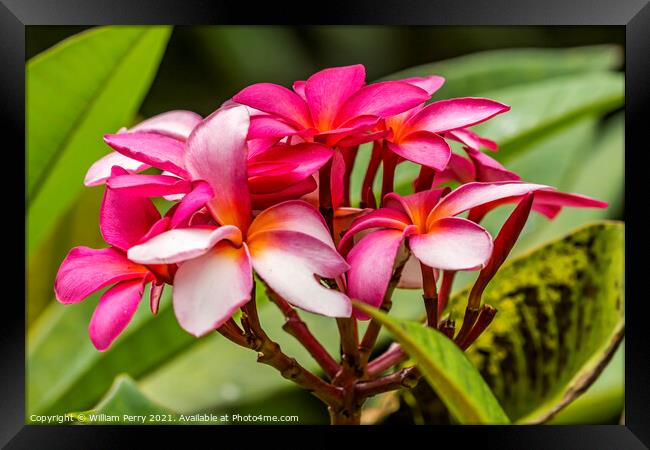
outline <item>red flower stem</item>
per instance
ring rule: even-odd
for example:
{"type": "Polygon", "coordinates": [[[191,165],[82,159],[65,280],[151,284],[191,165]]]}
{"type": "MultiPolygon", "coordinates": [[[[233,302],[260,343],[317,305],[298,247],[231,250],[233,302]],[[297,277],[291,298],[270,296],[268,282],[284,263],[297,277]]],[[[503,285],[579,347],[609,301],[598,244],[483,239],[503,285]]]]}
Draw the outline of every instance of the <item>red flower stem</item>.
{"type": "Polygon", "coordinates": [[[253,286],[251,300],[241,308],[243,313],[241,320],[244,328],[244,334],[246,338],[246,346],[258,352],[257,361],[275,368],[285,378],[292,381],[310,392],[329,406],[337,408],[342,404],[343,396],[343,390],[324,381],[301,366],[295,359],[284,354],[278,344],[270,339],[261,327],[255,301],[255,286],[253,286]]]}
{"type": "Polygon", "coordinates": [[[373,183],[381,161],[381,141],[374,141],[371,155],[362,185],[361,192],[360,207],[363,208],[370,206],[367,204],[366,197],[368,191],[372,192],[373,183]]]}
{"type": "Polygon", "coordinates": [[[394,186],[394,177],[397,164],[397,156],[384,145],[384,148],[382,154],[383,169],[382,188],[381,198],[383,203],[383,198],[389,193],[393,192],[394,186]]]}
{"type": "Polygon", "coordinates": [[[421,378],[421,374],[415,365],[397,371],[391,374],[375,380],[367,381],[358,383],[355,388],[357,398],[361,400],[375,395],[404,387],[411,389],[416,386],[421,378]]]}
{"type": "MultiPolygon", "coordinates": [[[[375,319],[371,319],[359,347],[359,351],[361,356],[361,363],[363,367],[367,367],[368,360],[375,345],[381,329],[381,323],[375,319]]],[[[381,305],[380,309],[387,312],[392,308],[392,294],[401,276],[402,271],[407,259],[406,257],[404,261],[399,263],[392,274],[388,287],[381,305]]]]}
{"type": "Polygon", "coordinates": [[[334,233],[333,220],[333,212],[331,192],[331,174],[332,160],[330,159],[319,171],[319,209],[331,233],[334,233]]]}
{"type": "Polygon", "coordinates": [[[494,318],[497,312],[496,308],[489,305],[484,305],[472,329],[468,335],[463,341],[459,341],[458,344],[463,351],[470,347],[482,333],[487,328],[494,318]]]}
{"type": "Polygon", "coordinates": [[[455,328],[455,321],[450,319],[445,319],[447,320],[442,321],[439,328],[442,333],[446,335],[449,339],[453,339],[454,338],[455,328]]]}
{"type": "Polygon", "coordinates": [[[283,329],[299,341],[319,365],[331,380],[339,370],[340,366],[319,341],[315,338],[297,312],[287,301],[272,290],[267,287],[267,292],[269,297],[278,307],[284,315],[286,320],[283,329]]]}
{"type": "Polygon", "coordinates": [[[419,174],[414,183],[414,192],[420,192],[431,189],[436,172],[431,168],[426,166],[422,166],[419,174]]]}
{"type": "Polygon", "coordinates": [[[352,173],[358,152],[358,145],[354,146],[348,147],[341,149],[345,164],[344,184],[344,188],[343,203],[341,206],[347,207],[351,206],[350,194],[350,190],[351,178],[352,173]]]}
{"type": "Polygon", "coordinates": [[[443,273],[441,285],[438,297],[438,317],[441,317],[444,310],[448,302],[451,291],[456,273],[456,271],[447,271],[446,269],[443,273]]]}
{"type": "Polygon", "coordinates": [[[423,285],[423,296],[424,304],[427,316],[427,325],[433,328],[437,328],[438,324],[438,297],[435,276],[432,268],[422,263],[420,263],[423,285]]]}
{"type": "Polygon", "coordinates": [[[243,347],[248,347],[248,342],[246,337],[244,333],[238,325],[234,321],[231,317],[227,322],[217,329],[219,333],[231,341],[243,347]]]}
{"type": "Polygon", "coordinates": [[[399,345],[396,344],[381,355],[369,362],[367,369],[367,373],[370,378],[375,378],[390,368],[406,360],[408,356],[399,345]]]}

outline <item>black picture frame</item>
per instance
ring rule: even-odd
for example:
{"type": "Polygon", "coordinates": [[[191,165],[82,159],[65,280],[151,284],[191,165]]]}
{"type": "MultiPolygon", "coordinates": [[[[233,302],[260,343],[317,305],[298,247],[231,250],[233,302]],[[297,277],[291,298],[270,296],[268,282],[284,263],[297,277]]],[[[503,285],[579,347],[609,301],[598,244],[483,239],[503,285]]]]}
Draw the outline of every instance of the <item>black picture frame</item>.
{"type": "MultiPolygon", "coordinates": [[[[228,23],[267,24],[271,23],[322,24],[469,25],[609,25],[626,27],[625,105],[626,179],[625,200],[628,205],[643,205],[626,208],[626,279],[627,303],[625,425],[577,426],[437,427],[435,442],[451,439],[457,444],[469,437],[482,445],[491,444],[500,448],[590,448],[647,448],[650,444],[650,417],[646,408],[650,401],[650,351],[644,307],[648,300],[642,283],[647,264],[648,239],[644,236],[644,207],[647,203],[643,182],[648,175],[641,159],[647,147],[646,131],[650,110],[650,9],[647,0],[575,0],[571,1],[505,0],[450,0],[386,1],[381,4],[369,0],[354,2],[330,1],[317,13],[313,5],[302,3],[279,5],[275,3],[220,2],[212,0],[143,0],[130,2],[121,0],[0,0],[0,83],[3,138],[12,137],[13,148],[6,144],[4,151],[24,158],[19,149],[25,146],[25,25],[171,24],[221,24],[228,23]]],[[[4,293],[4,320],[0,330],[2,373],[0,385],[0,443],[8,448],[117,448],[134,446],[135,434],[145,434],[149,445],[154,446],[154,439],[169,443],[190,434],[193,440],[184,442],[189,446],[196,439],[211,439],[242,429],[236,426],[217,433],[212,427],[121,427],[47,426],[25,425],[25,341],[24,306],[19,300],[20,289],[10,293],[8,288],[4,293]]],[[[384,434],[386,427],[319,428],[316,436],[312,427],[276,427],[257,434],[261,437],[290,429],[306,445],[325,446],[319,435],[326,431],[336,439],[344,436],[364,439],[384,434]]],[[[4,273],[6,285],[17,283],[21,251],[17,237],[11,239],[16,246],[4,273]]],[[[14,192],[5,192],[4,207],[15,212],[26,205],[14,192]]],[[[24,236],[24,225],[6,218],[14,228],[9,236],[24,236]]],[[[421,427],[414,427],[408,433],[432,433],[421,427]]],[[[24,183],[24,174],[15,172],[15,183],[24,183]]],[[[419,437],[433,444],[431,434],[419,437]]],[[[11,166],[17,172],[17,162],[11,166]]]]}

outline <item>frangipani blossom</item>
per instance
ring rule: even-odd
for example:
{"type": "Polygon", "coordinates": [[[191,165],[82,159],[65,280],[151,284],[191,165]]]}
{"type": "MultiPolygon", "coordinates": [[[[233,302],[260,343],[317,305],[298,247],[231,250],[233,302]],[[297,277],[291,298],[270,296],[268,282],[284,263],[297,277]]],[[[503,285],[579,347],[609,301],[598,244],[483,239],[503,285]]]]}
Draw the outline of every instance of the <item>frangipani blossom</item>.
{"type": "MultiPolygon", "coordinates": [[[[303,143],[291,146],[281,143],[264,150],[250,154],[245,147],[242,151],[248,155],[247,165],[248,181],[254,208],[261,209],[279,202],[300,197],[314,190],[318,186],[312,175],[331,158],[333,150],[323,145],[315,143],[303,143]]],[[[164,171],[162,175],[129,175],[107,182],[115,189],[127,189],[146,196],[164,196],[170,199],[178,199],[190,192],[196,187],[196,181],[185,167],[186,142],[171,136],[158,133],[137,132],[121,133],[104,136],[105,142],[120,154],[164,171]]]]}
{"type": "Polygon", "coordinates": [[[373,140],[375,135],[369,134],[379,122],[381,118],[392,116],[406,111],[427,100],[429,96],[425,90],[403,81],[388,81],[365,85],[365,69],[362,64],[330,68],[315,73],[304,82],[298,82],[294,86],[295,92],[282,86],[270,83],[258,83],[245,88],[233,97],[233,101],[266,112],[270,116],[256,116],[251,119],[251,131],[248,139],[275,138],[297,135],[306,140],[318,140],[332,146],[341,143],[344,138],[356,137],[355,141],[349,141],[347,145],[359,144],[373,140]]]}
{"type": "Polygon", "coordinates": [[[351,269],[347,273],[348,295],[374,306],[380,305],[392,274],[396,256],[404,239],[413,256],[426,266],[436,269],[457,271],[462,270],[475,270],[484,267],[490,257],[493,245],[491,236],[484,228],[467,219],[454,216],[480,205],[504,198],[522,195],[550,187],[542,185],[517,182],[496,183],[467,183],[442,198],[443,189],[424,191],[403,197],[396,194],[388,194],[384,200],[384,206],[354,221],[339,244],[340,250],[345,248],[347,240],[363,230],[380,228],[358,241],[346,256],[351,269]]]}
{"type": "MultiPolygon", "coordinates": [[[[194,112],[181,110],[174,110],[154,116],[140,123],[129,129],[123,128],[117,133],[149,133],[168,137],[184,142],[191,132],[193,128],[201,122],[202,117],[194,112]]],[[[112,152],[96,161],[88,170],[84,182],[85,186],[96,186],[104,183],[111,174],[111,167],[116,166],[121,167],[131,174],[141,172],[151,167],[147,163],[116,152],[112,152]]]]}
{"type": "MultiPolygon", "coordinates": [[[[106,350],[128,324],[136,310],[146,285],[152,283],[150,301],[152,311],[156,312],[164,283],[171,283],[175,267],[166,265],[143,265],[128,259],[127,252],[131,247],[156,235],[169,228],[171,221],[169,217],[162,218],[152,202],[146,198],[125,194],[107,188],[102,203],[100,217],[100,228],[103,238],[112,247],[100,249],[94,249],[86,247],[75,247],[70,251],[61,265],[55,280],[55,294],[58,301],[65,304],[80,302],[94,292],[106,286],[113,285],[101,297],[90,322],[89,329],[90,338],[97,349],[106,350]]],[[[114,166],[113,171],[115,175],[127,172],[123,169],[114,166]]]]}
{"type": "Polygon", "coordinates": [[[173,306],[181,327],[198,336],[213,331],[231,317],[236,310],[250,300],[253,283],[253,269],[276,292],[295,306],[327,316],[346,317],[351,314],[351,303],[347,296],[322,285],[316,277],[334,279],[341,276],[349,267],[336,250],[326,226],[318,211],[306,202],[295,200],[276,205],[262,212],[253,221],[247,169],[246,140],[250,120],[246,108],[239,106],[219,110],[194,129],[188,140],[183,163],[191,178],[204,181],[211,187],[213,195],[206,203],[214,224],[167,231],[129,249],[128,258],[142,264],[180,264],[174,279],[173,306]]]}

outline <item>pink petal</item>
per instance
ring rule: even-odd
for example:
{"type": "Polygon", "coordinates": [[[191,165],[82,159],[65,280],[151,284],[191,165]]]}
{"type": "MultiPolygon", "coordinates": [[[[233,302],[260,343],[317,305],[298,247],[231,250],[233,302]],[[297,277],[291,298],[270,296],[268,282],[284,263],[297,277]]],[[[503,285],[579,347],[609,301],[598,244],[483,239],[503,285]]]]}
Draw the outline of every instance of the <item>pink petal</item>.
{"type": "Polygon", "coordinates": [[[191,183],[187,180],[182,179],[174,176],[160,175],[130,175],[113,176],[107,180],[107,186],[112,190],[130,194],[135,196],[148,197],[158,197],[190,192],[191,187],[191,183]]]}
{"type": "Polygon", "coordinates": [[[143,121],[128,130],[128,132],[152,132],[168,136],[180,140],[186,140],[189,136],[194,127],[202,121],[202,117],[194,112],[182,110],[173,110],[152,117],[143,121]]]}
{"type": "Polygon", "coordinates": [[[492,100],[481,98],[474,98],[467,97],[439,101],[429,104],[409,120],[407,126],[414,130],[424,130],[437,133],[452,130],[477,124],[486,120],[498,114],[508,111],[511,107],[492,100]]]}
{"type": "Polygon", "coordinates": [[[432,189],[412,194],[406,196],[402,196],[396,193],[390,193],[384,197],[383,203],[385,207],[398,211],[404,211],[408,216],[409,222],[417,226],[421,232],[425,232],[426,228],[426,220],[431,210],[435,207],[445,190],[445,188],[439,189],[432,189]]]}
{"type": "Polygon", "coordinates": [[[111,152],[98,160],[90,167],[86,174],[84,181],[84,186],[94,186],[103,184],[111,175],[111,169],[113,166],[117,166],[121,167],[127,171],[127,173],[137,173],[148,169],[150,166],[141,162],[123,155],[117,152],[111,152]]]}
{"type": "Polygon", "coordinates": [[[132,318],[142,297],[146,279],[138,279],[120,282],[105,292],[100,299],[91,319],[89,326],[89,332],[91,340],[96,348],[101,351],[105,351],[126,327],[132,318]]]}
{"type": "Polygon", "coordinates": [[[470,148],[466,148],[466,152],[473,162],[476,168],[476,176],[478,181],[490,182],[499,181],[506,181],[521,180],[520,176],[514,172],[508,170],[496,160],[485,154],[477,150],[470,148]]]}
{"type": "Polygon", "coordinates": [[[434,221],[431,225],[427,234],[417,235],[409,237],[409,246],[414,256],[423,263],[431,267],[444,270],[473,270],[485,267],[491,255],[493,247],[492,239],[487,231],[475,223],[463,218],[453,217],[447,217],[434,221]]]}
{"type": "Polygon", "coordinates": [[[446,182],[454,180],[459,182],[462,184],[472,182],[477,180],[475,163],[464,157],[452,152],[451,157],[447,166],[446,169],[441,172],[436,173],[433,181],[433,185],[436,186],[446,182]]]}
{"type": "Polygon", "coordinates": [[[480,150],[481,146],[483,146],[493,151],[497,151],[498,147],[497,143],[491,140],[482,137],[466,129],[461,128],[461,129],[452,130],[445,133],[445,137],[457,141],[474,150],[480,150]]]}
{"type": "Polygon", "coordinates": [[[234,225],[245,231],[250,223],[251,213],[250,198],[247,183],[247,154],[246,139],[249,123],[248,113],[244,107],[238,106],[219,110],[195,128],[187,142],[186,162],[188,170],[194,179],[206,181],[211,187],[215,196],[207,206],[221,225],[234,225]]]}
{"type": "Polygon", "coordinates": [[[321,144],[311,143],[302,143],[294,145],[279,144],[249,160],[248,165],[248,181],[252,191],[259,193],[278,190],[278,186],[282,189],[289,185],[294,184],[307,178],[316,172],[331,159],[334,152],[331,148],[321,144]],[[267,173],[259,168],[268,167],[267,173]]]}
{"type": "Polygon", "coordinates": [[[338,113],[335,124],[341,124],[358,116],[362,116],[367,115],[372,116],[385,117],[401,113],[422,103],[429,99],[429,95],[424,90],[410,84],[399,81],[387,81],[367,85],[361,88],[348,99],[338,113]]]}
{"type": "Polygon", "coordinates": [[[152,283],[150,293],[150,308],[152,313],[157,314],[159,307],[160,300],[164,290],[165,283],[152,283]]]}
{"type": "Polygon", "coordinates": [[[358,218],[351,223],[347,231],[340,241],[338,248],[342,250],[350,239],[356,234],[364,230],[375,228],[389,228],[401,231],[411,225],[411,219],[403,212],[388,208],[381,208],[370,212],[358,218]]]}
{"type": "Polygon", "coordinates": [[[277,139],[287,136],[291,136],[297,134],[299,130],[283,121],[273,116],[265,115],[251,116],[250,127],[248,133],[248,139],[276,138],[277,139]]]}
{"type": "Polygon", "coordinates": [[[290,303],[305,310],[330,317],[349,317],[351,313],[351,303],[348,297],[336,290],[325,288],[315,276],[333,279],[344,273],[349,267],[343,258],[334,250],[333,246],[302,232],[280,230],[257,232],[248,242],[255,271],[271,288],[290,303]]]}
{"type": "Polygon", "coordinates": [[[334,241],[340,252],[342,247],[338,247],[342,237],[354,221],[360,217],[371,212],[372,210],[368,208],[364,209],[349,207],[342,207],[335,209],[333,225],[334,229],[334,241]]]}
{"type": "Polygon", "coordinates": [[[254,108],[267,113],[277,115],[292,124],[304,128],[310,128],[312,124],[308,108],[304,100],[298,95],[285,87],[270,83],[258,83],[245,88],[232,98],[236,102],[254,108]]]}
{"type": "MultiPolygon", "coordinates": [[[[351,298],[357,299],[374,307],[380,306],[386,292],[393,270],[398,251],[406,235],[410,233],[411,227],[404,230],[381,230],[370,233],[354,245],[347,257],[351,269],[347,272],[348,294],[351,298]]],[[[364,320],[368,318],[365,314],[355,311],[355,317],[364,320]]]]}
{"type": "Polygon", "coordinates": [[[162,170],[166,170],[183,178],[188,178],[188,174],[184,167],[183,157],[185,144],[181,141],[170,137],[154,133],[135,132],[133,133],[127,133],[109,134],[104,136],[104,141],[113,149],[126,156],[137,160],[162,170]]]}
{"type": "Polygon", "coordinates": [[[432,75],[434,76],[418,77],[411,77],[398,80],[407,83],[413,85],[422,89],[426,91],[429,96],[430,96],[440,88],[445,82],[445,78],[438,76],[432,75]]]}
{"type": "Polygon", "coordinates": [[[199,257],[188,261],[180,265],[174,277],[173,300],[174,311],[179,323],[183,329],[196,336],[201,336],[213,331],[220,326],[232,316],[236,310],[250,300],[253,283],[250,258],[245,245],[237,248],[227,241],[221,241],[212,250],[199,257]]]}
{"type": "Polygon", "coordinates": [[[208,183],[200,181],[196,185],[188,194],[183,197],[172,217],[171,224],[171,228],[176,228],[180,225],[188,220],[195,212],[203,207],[208,201],[212,199],[214,195],[212,189],[208,183]]]}
{"type": "Polygon", "coordinates": [[[242,237],[240,230],[234,226],[226,225],[216,229],[204,228],[191,228],[173,229],[160,234],[145,242],[129,249],[128,256],[130,260],[144,264],[172,264],[198,257],[206,253],[220,241],[227,240],[237,246],[241,245],[242,237]]]}
{"type": "MultiPolygon", "coordinates": [[[[100,211],[100,231],[105,241],[111,245],[125,251],[137,242],[148,232],[152,225],[160,219],[160,214],[149,198],[134,195],[128,191],[116,190],[106,187],[100,211]]],[[[125,170],[114,166],[113,175],[123,175],[125,170]]],[[[138,177],[142,175],[132,175],[138,177]]]]}
{"type": "Polygon", "coordinates": [[[435,134],[424,131],[411,133],[396,143],[387,141],[388,148],[395,153],[405,159],[434,169],[440,171],[446,167],[451,155],[451,149],[445,140],[441,137],[435,134]]]}
{"type": "Polygon", "coordinates": [[[465,184],[456,189],[442,199],[436,207],[431,212],[427,220],[428,225],[440,218],[453,216],[480,205],[504,198],[513,196],[522,195],[541,189],[548,189],[549,186],[537,184],[518,182],[515,181],[511,182],[502,182],[486,183],[474,182],[465,184]]]}
{"type": "Polygon", "coordinates": [[[297,183],[289,186],[279,191],[268,193],[256,194],[258,193],[251,193],[251,198],[253,209],[257,210],[261,210],[285,201],[300,198],[314,191],[318,185],[313,177],[310,177],[297,183]]]}
{"type": "Polygon", "coordinates": [[[345,160],[341,151],[336,151],[332,159],[331,174],[330,178],[331,198],[333,208],[336,209],[343,205],[345,194],[345,177],[346,169],[345,160]]]}
{"type": "Polygon", "coordinates": [[[297,94],[304,100],[306,101],[305,86],[306,88],[306,81],[302,80],[298,80],[293,83],[292,87],[294,91],[297,94]]]}
{"type": "Polygon", "coordinates": [[[93,249],[86,247],[74,247],[67,255],[60,267],[55,280],[54,289],[57,300],[62,303],[75,303],[82,300],[92,293],[108,285],[119,281],[136,278],[143,279],[149,272],[146,267],[129,261],[124,253],[113,248],[93,249]]]}
{"type": "Polygon", "coordinates": [[[362,64],[324,69],[314,74],[306,81],[305,94],[313,122],[319,130],[328,130],[332,128],[339,111],[347,99],[365,84],[365,69],[362,64]]]}
{"type": "Polygon", "coordinates": [[[171,220],[169,217],[165,216],[155,223],[152,226],[149,230],[136,244],[140,244],[146,242],[152,238],[170,229],[171,224],[171,220]]]}
{"type": "MultiPolygon", "coordinates": [[[[403,289],[420,289],[423,287],[420,261],[411,254],[403,267],[400,279],[396,287],[403,289]]],[[[437,280],[437,269],[435,269],[434,273],[437,280]]]]}
{"type": "Polygon", "coordinates": [[[291,231],[305,234],[320,241],[333,249],[334,245],[326,224],[322,216],[315,207],[304,201],[300,200],[291,200],[274,206],[263,211],[257,216],[251,225],[248,236],[249,241],[254,238],[257,233],[262,233],[274,231],[291,231]]]}

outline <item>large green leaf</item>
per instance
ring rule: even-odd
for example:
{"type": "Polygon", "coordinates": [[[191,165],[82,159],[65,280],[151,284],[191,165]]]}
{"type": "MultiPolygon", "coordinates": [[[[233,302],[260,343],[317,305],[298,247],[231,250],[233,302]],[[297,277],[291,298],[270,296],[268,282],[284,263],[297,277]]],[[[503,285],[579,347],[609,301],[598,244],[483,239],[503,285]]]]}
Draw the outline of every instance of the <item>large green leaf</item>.
{"type": "Polygon", "coordinates": [[[617,68],[622,62],[622,49],[616,46],[605,45],[562,49],[524,48],[518,49],[507,49],[487,51],[429,64],[413,67],[390,75],[385,79],[397,79],[415,76],[439,75],[445,77],[446,82],[440,90],[434,94],[433,100],[446,98],[483,95],[484,92],[506,87],[534,82],[558,76],[617,68]]]}
{"type": "MultiPolygon", "coordinates": [[[[491,326],[467,351],[468,356],[480,371],[512,420],[518,423],[539,423],[547,420],[572,401],[596,379],[614,353],[624,334],[623,275],[623,242],[624,228],[621,222],[600,222],[580,229],[566,237],[520,257],[502,267],[484,293],[483,302],[497,308],[498,312],[491,326]]],[[[440,408],[430,394],[419,391],[420,411],[431,420],[440,415],[440,408]]],[[[469,288],[452,297],[450,311],[458,321],[462,317],[469,288]]]]}
{"type": "Polygon", "coordinates": [[[29,255],[49,237],[53,227],[76,199],[83,188],[83,177],[90,164],[108,151],[100,136],[129,124],[140,105],[155,74],[171,31],[170,27],[111,27],[93,28],[67,40],[30,60],[26,68],[27,114],[27,254],[29,255]]]}
{"type": "Polygon", "coordinates": [[[494,395],[477,370],[460,348],[441,332],[425,326],[420,322],[399,319],[359,302],[355,302],[356,306],[384,325],[415,362],[423,375],[456,420],[462,424],[501,424],[510,423],[508,418],[494,395]]]}

